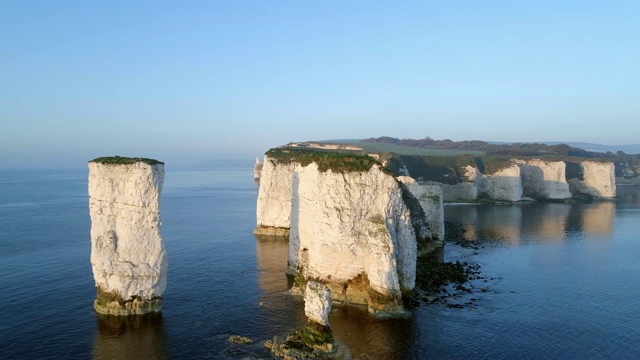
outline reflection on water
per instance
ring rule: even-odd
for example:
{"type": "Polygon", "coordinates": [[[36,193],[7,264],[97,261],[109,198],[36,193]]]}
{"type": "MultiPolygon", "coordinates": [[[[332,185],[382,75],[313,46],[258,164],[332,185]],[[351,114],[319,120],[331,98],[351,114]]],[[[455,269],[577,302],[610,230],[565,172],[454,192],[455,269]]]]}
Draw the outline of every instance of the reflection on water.
{"type": "Polygon", "coordinates": [[[260,304],[261,310],[259,314],[262,324],[268,324],[261,332],[267,334],[268,339],[274,336],[284,336],[304,324],[306,320],[302,298],[291,296],[288,291],[290,285],[285,272],[287,264],[289,247],[288,238],[284,237],[255,235],[256,241],[256,252],[258,272],[258,283],[261,291],[260,296],[260,304]]]}
{"type": "MultiPolygon", "coordinates": [[[[334,304],[329,319],[336,341],[348,349],[351,354],[378,359],[389,358],[389,354],[397,354],[398,358],[405,358],[401,354],[410,347],[411,335],[415,330],[412,319],[381,319],[371,316],[365,306],[345,306],[334,304]]],[[[273,334],[282,337],[305,324],[307,320],[304,314],[304,304],[301,297],[288,294],[288,290],[291,284],[285,275],[289,249],[287,237],[256,236],[256,249],[259,272],[258,282],[262,291],[261,298],[261,304],[264,318],[272,321],[276,320],[283,323],[278,328],[279,333],[273,334]]]]}
{"type": "Polygon", "coordinates": [[[329,317],[329,321],[335,338],[337,342],[348,349],[355,356],[359,358],[381,359],[388,358],[406,359],[406,354],[412,346],[412,336],[416,333],[415,316],[408,318],[381,319],[373,317],[364,306],[338,306],[333,307],[329,317]]]}
{"type": "Polygon", "coordinates": [[[584,207],[582,214],[583,223],[582,224],[582,231],[589,234],[598,235],[609,235],[612,233],[615,214],[615,203],[608,201],[606,202],[598,203],[588,207],[584,207]]]}
{"type": "Polygon", "coordinates": [[[276,293],[285,292],[288,290],[285,272],[288,256],[289,246],[287,237],[255,235],[257,241],[256,246],[257,263],[260,275],[258,281],[263,293],[276,293]]]}
{"type": "Polygon", "coordinates": [[[468,240],[483,239],[510,246],[522,244],[549,242],[560,242],[565,240],[568,233],[577,232],[587,235],[610,236],[613,231],[614,221],[616,214],[616,203],[610,201],[583,203],[530,203],[506,205],[451,205],[445,207],[445,218],[449,221],[461,223],[465,230],[464,237],[468,240]]]}
{"type": "Polygon", "coordinates": [[[113,316],[96,314],[97,329],[93,345],[93,359],[163,359],[168,358],[165,343],[165,335],[163,319],[161,314],[153,314],[130,316],[113,316]]]}

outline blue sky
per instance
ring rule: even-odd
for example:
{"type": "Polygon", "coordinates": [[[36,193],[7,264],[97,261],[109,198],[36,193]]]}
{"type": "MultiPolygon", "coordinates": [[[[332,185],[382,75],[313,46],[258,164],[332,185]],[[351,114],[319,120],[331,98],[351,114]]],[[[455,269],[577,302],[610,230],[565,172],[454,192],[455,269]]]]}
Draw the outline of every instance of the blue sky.
{"type": "Polygon", "coordinates": [[[181,165],[222,158],[251,158],[273,147],[292,141],[387,136],[462,140],[521,141],[586,141],[612,145],[640,143],[640,2],[636,1],[264,1],[10,1],[0,1],[0,167],[81,166],[94,157],[109,155],[146,156],[181,165]]]}

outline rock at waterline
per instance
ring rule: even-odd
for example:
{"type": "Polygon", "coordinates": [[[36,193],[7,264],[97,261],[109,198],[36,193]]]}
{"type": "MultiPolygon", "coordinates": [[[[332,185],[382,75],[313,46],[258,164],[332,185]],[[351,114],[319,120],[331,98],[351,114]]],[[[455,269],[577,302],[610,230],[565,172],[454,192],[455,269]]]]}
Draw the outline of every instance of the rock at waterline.
{"type": "Polygon", "coordinates": [[[331,296],[331,290],[324,284],[314,281],[308,281],[306,286],[304,295],[305,309],[305,313],[310,323],[316,323],[322,326],[329,326],[328,314],[331,310],[332,305],[331,296]]]}

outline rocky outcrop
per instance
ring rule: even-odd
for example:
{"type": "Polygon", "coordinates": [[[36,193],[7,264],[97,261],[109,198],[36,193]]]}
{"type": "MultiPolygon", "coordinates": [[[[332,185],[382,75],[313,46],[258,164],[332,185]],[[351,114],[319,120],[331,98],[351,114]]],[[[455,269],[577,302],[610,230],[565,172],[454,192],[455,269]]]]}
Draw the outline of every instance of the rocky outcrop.
{"type": "Polygon", "coordinates": [[[616,162],[614,165],[616,173],[616,185],[640,185],[640,165],[629,162],[616,162]]]}
{"type": "Polygon", "coordinates": [[[469,201],[476,201],[478,198],[478,180],[481,176],[480,172],[477,168],[470,166],[465,166],[464,168],[463,181],[458,183],[452,184],[433,182],[427,182],[433,185],[440,185],[443,192],[443,200],[446,202],[469,201]]]}
{"type": "Polygon", "coordinates": [[[257,226],[254,233],[258,235],[266,235],[289,236],[289,230],[291,222],[291,216],[293,176],[296,168],[301,165],[295,163],[279,164],[274,160],[265,154],[257,203],[257,226]]]}
{"type": "Polygon", "coordinates": [[[538,159],[524,160],[514,159],[513,161],[520,166],[523,191],[523,195],[535,199],[544,200],[548,199],[552,200],[567,199],[572,197],[566,178],[566,163],[563,161],[547,161],[538,159]]]}
{"type": "Polygon", "coordinates": [[[425,214],[427,222],[431,231],[431,236],[433,240],[437,240],[434,244],[441,245],[445,235],[443,197],[442,185],[430,185],[416,182],[413,178],[406,176],[399,176],[398,180],[405,184],[410,192],[417,198],[425,214]]]}
{"type": "MultiPolygon", "coordinates": [[[[497,157],[452,156],[448,157],[401,155],[394,155],[384,161],[395,176],[410,176],[421,184],[441,185],[444,202],[500,201],[515,202],[522,200],[523,196],[539,200],[556,200],[567,199],[577,195],[601,198],[615,198],[615,168],[613,162],[581,160],[567,161],[535,159],[512,159],[508,160],[497,157]]],[[[626,176],[629,180],[634,172],[619,166],[618,173],[618,181],[626,176]]],[[[625,183],[633,183],[625,178],[625,183]]]]}
{"type": "Polygon", "coordinates": [[[289,263],[291,271],[305,278],[319,279],[330,287],[336,299],[348,303],[367,303],[371,311],[403,311],[402,294],[411,291],[415,284],[415,263],[419,244],[423,247],[431,233],[422,215],[418,215],[423,223],[415,226],[420,233],[416,234],[410,210],[404,200],[403,189],[392,176],[387,174],[378,166],[372,166],[369,171],[334,175],[333,171],[319,172],[316,163],[300,168],[294,173],[292,205],[289,263]]]}
{"type": "Polygon", "coordinates": [[[301,328],[290,334],[283,340],[276,336],[263,344],[276,356],[285,359],[332,358],[343,358],[337,354],[338,347],[334,340],[333,333],[329,325],[328,315],[331,310],[331,290],[322,283],[311,280],[307,282],[304,292],[305,314],[308,319],[308,323],[305,327],[301,328]]]}
{"type": "Polygon", "coordinates": [[[88,191],[91,222],[91,261],[97,293],[94,308],[98,313],[117,315],[141,314],[161,311],[162,295],[166,287],[167,257],[160,233],[159,197],[161,192],[164,178],[164,164],[151,159],[136,159],[116,157],[95,159],[89,163],[88,191]]]}
{"type": "Polygon", "coordinates": [[[490,174],[483,174],[479,177],[480,179],[478,190],[478,197],[484,199],[495,201],[504,201],[511,202],[520,201],[522,198],[522,185],[520,175],[520,169],[517,164],[511,164],[511,166],[500,169],[490,174]]]}
{"type": "Polygon", "coordinates": [[[314,155],[308,151],[303,153],[286,150],[279,153],[278,158],[267,152],[258,199],[258,231],[289,228],[289,273],[295,276],[293,291],[302,291],[308,279],[314,279],[327,285],[331,291],[333,300],[346,303],[367,304],[371,311],[403,311],[402,295],[411,291],[415,284],[415,266],[418,250],[430,245],[430,230],[418,200],[374,159],[361,155],[340,155],[335,159],[330,156],[313,160],[314,155]]]}
{"type": "Polygon", "coordinates": [[[329,326],[328,314],[330,313],[332,305],[331,298],[331,290],[323,284],[315,281],[308,281],[304,292],[305,312],[309,322],[324,326],[329,326]]]}
{"type": "Polygon", "coordinates": [[[261,174],[263,166],[263,164],[264,163],[260,162],[259,158],[256,158],[256,161],[254,165],[254,181],[259,182],[260,178],[261,178],[261,174]]]}
{"type": "Polygon", "coordinates": [[[516,164],[511,164],[506,167],[499,169],[492,173],[488,174],[484,174],[477,168],[470,165],[463,167],[464,172],[463,177],[460,182],[452,184],[442,183],[432,181],[427,183],[434,185],[441,185],[444,202],[472,202],[480,200],[516,202],[522,200],[522,185],[520,177],[520,169],[516,164]]]}
{"type": "Polygon", "coordinates": [[[613,162],[583,161],[577,165],[581,168],[575,173],[568,174],[567,176],[572,194],[600,198],[614,198],[616,194],[615,171],[613,162]]]}

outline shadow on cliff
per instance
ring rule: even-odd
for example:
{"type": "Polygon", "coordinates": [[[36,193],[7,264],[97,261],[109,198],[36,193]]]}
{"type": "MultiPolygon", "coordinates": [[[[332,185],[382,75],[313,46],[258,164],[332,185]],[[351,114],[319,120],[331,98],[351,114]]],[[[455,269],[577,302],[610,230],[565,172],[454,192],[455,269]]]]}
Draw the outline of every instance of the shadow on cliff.
{"type": "Polygon", "coordinates": [[[300,212],[299,188],[300,184],[299,174],[294,171],[292,179],[291,211],[290,222],[290,227],[288,265],[290,268],[287,270],[292,273],[298,270],[293,267],[304,264],[298,264],[298,256],[300,248],[299,230],[300,212]]]}

